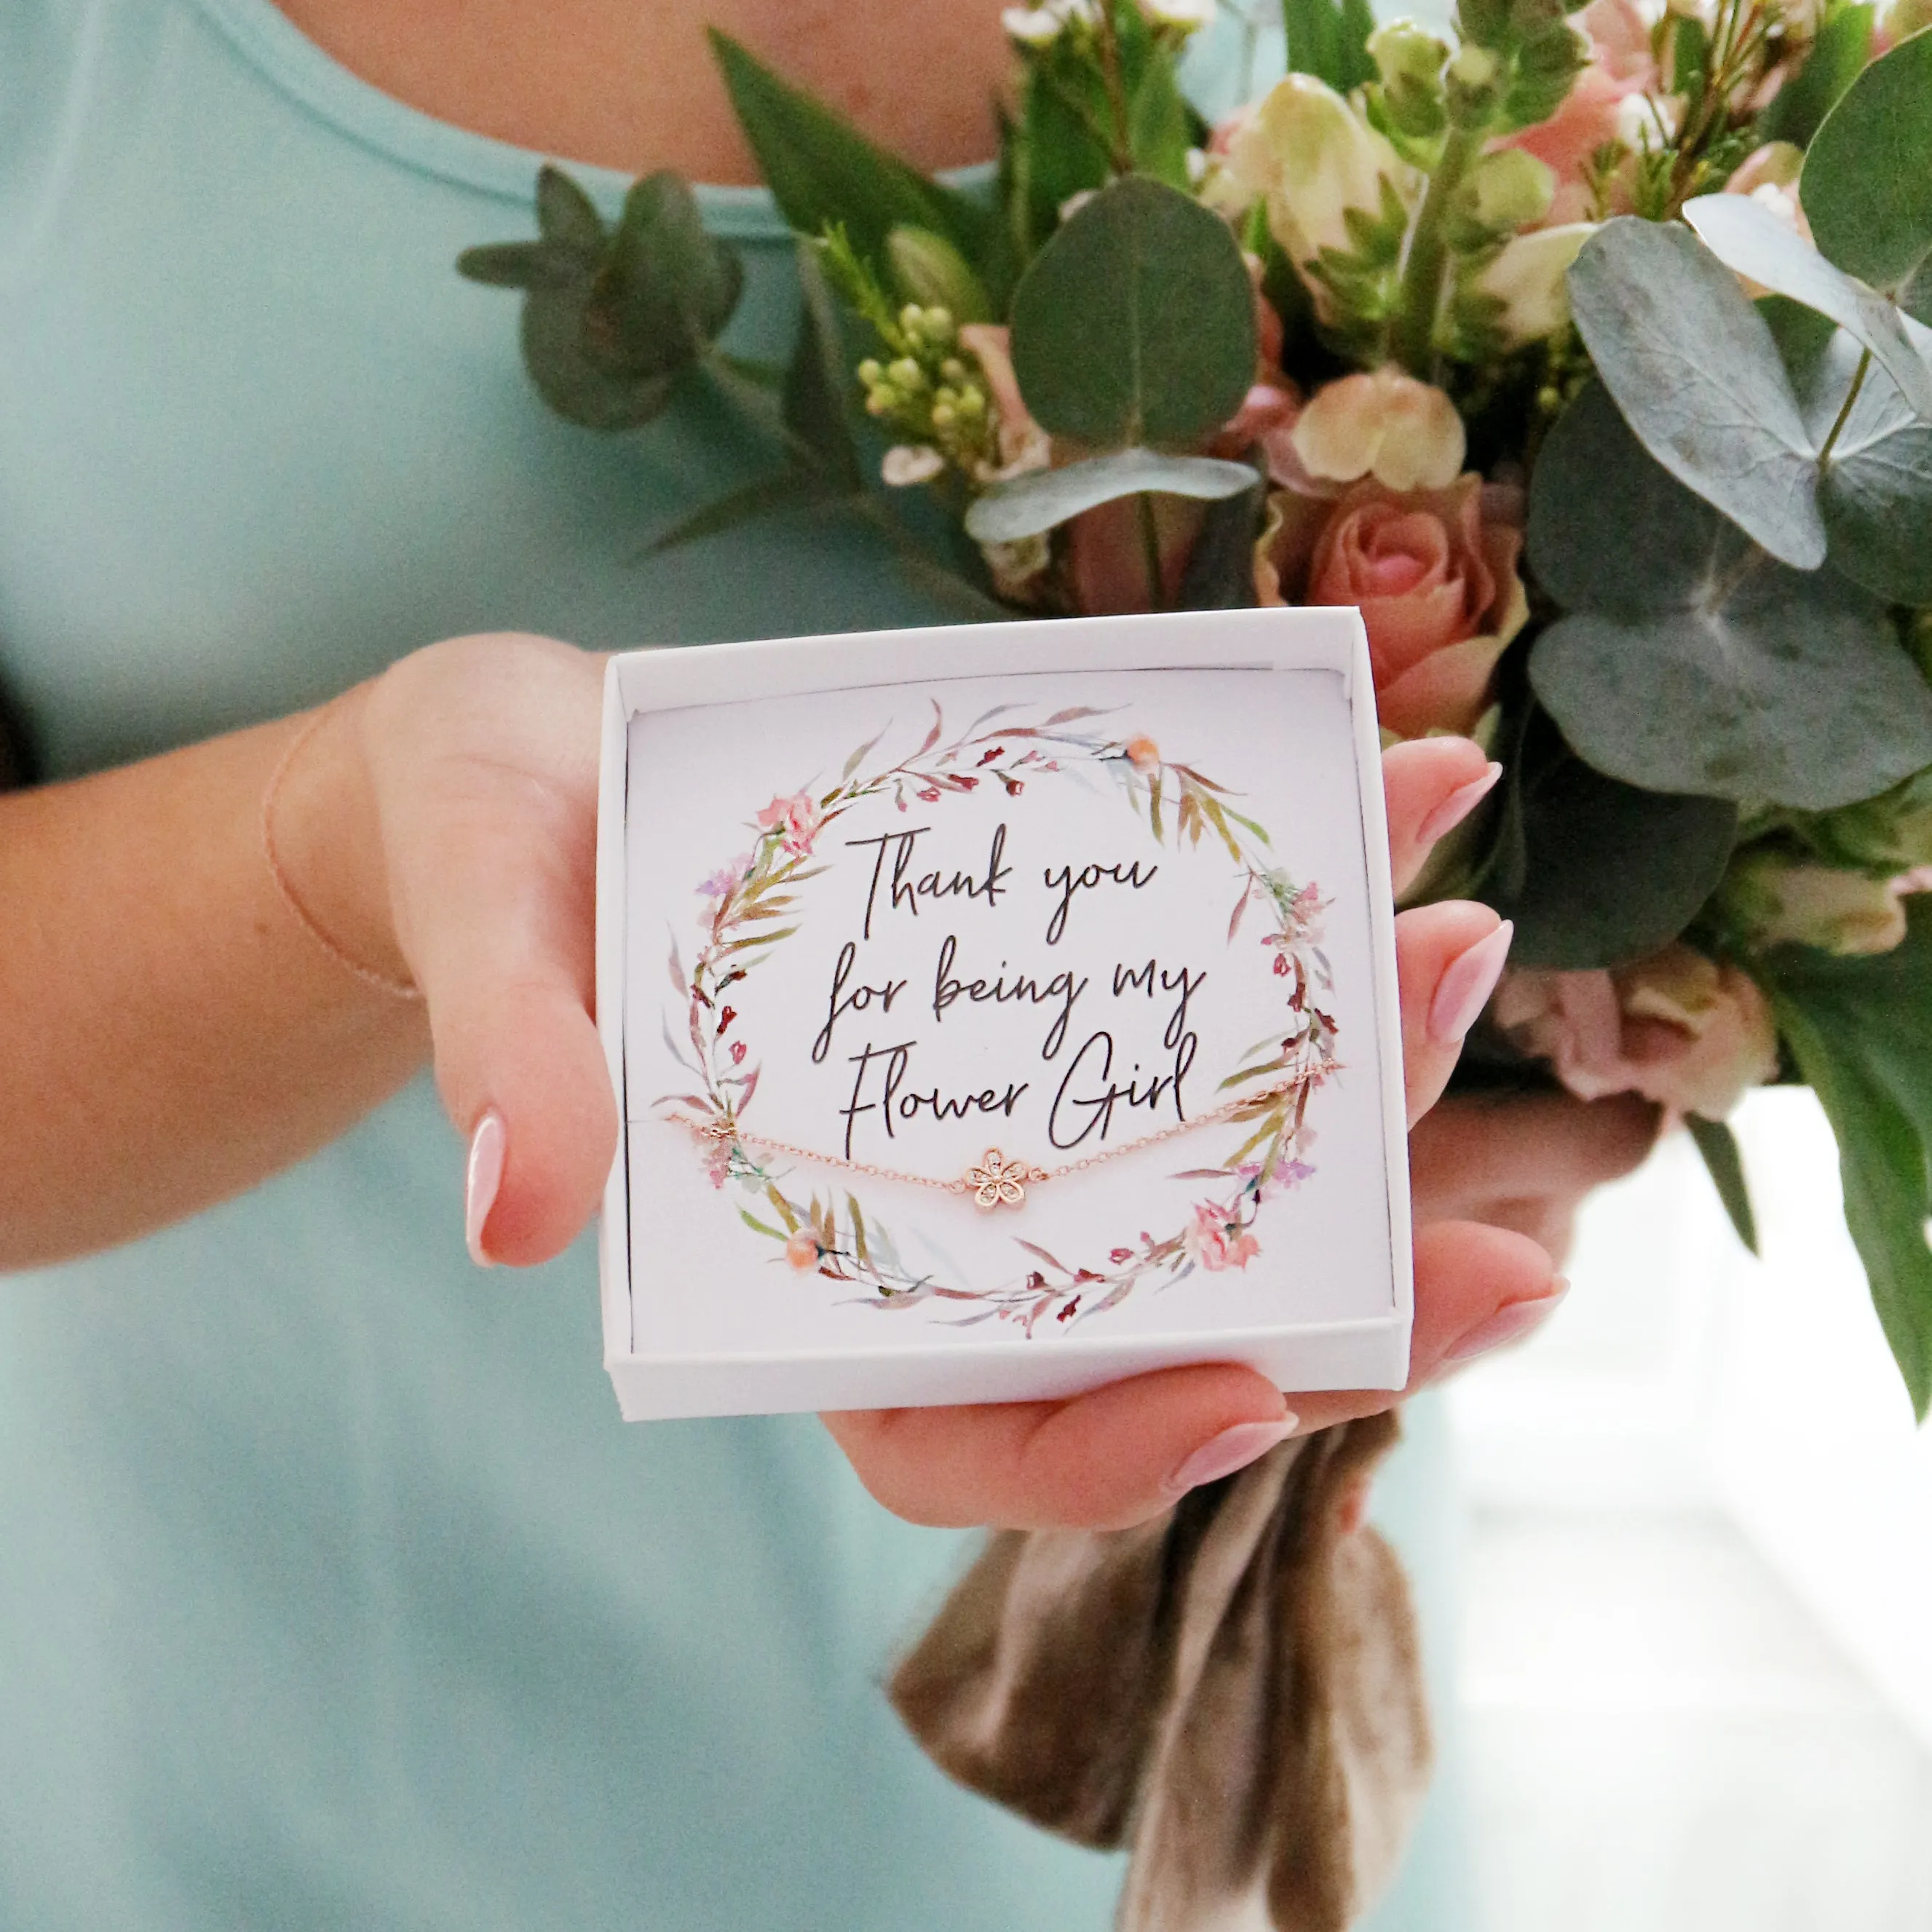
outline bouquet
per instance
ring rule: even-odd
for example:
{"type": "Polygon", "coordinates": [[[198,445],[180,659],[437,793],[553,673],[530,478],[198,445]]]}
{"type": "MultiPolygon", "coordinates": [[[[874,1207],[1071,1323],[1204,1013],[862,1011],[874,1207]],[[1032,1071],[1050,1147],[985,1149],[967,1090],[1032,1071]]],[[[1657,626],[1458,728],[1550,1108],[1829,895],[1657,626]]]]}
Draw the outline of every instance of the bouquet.
{"type": "Polygon", "coordinates": [[[640,180],[612,226],[560,170],[539,179],[537,238],[470,250],[464,273],[522,291],[524,359],[547,403],[591,430],[642,429],[686,383],[710,385],[770,436],[770,473],[656,538],[684,544],[782,508],[869,520],[921,581],[978,616],[1324,603],[1360,608],[1386,737],[1472,734],[1504,768],[1504,782],[1438,855],[1420,893],[1481,896],[1516,922],[1514,957],[1462,1077],[1645,1095],[1690,1126],[1742,1237],[1755,1243],[1748,1191],[1725,1116],[1751,1084],[1783,1078],[1813,1087],[1838,1136],[1847,1216],[1892,1348],[1921,1416],[1932,1399],[1932,908],[1912,896],[1932,880],[1932,20],[1926,0],[1462,0],[1450,38],[1402,20],[1376,26],[1364,0],[1282,0],[1287,71],[1218,124],[1198,111],[1186,82],[1213,0],[1051,0],[1004,16],[1018,71],[995,173],[980,190],[928,178],[717,34],[713,43],[745,131],[800,244],[806,311],[788,367],[754,365],[720,349],[742,273],[674,174],[640,180]]]}

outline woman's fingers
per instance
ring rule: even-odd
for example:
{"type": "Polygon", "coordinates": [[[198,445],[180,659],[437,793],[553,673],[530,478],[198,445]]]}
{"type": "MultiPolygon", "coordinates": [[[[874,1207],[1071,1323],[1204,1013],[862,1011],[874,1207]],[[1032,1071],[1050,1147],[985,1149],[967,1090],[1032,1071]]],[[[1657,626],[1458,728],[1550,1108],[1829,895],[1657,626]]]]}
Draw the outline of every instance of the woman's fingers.
{"type": "Polygon", "coordinates": [[[1623,1095],[1587,1103],[1552,1092],[1526,1095],[1465,1095],[1446,1099],[1414,1128],[1410,1142],[1412,1187],[1418,1224],[1444,1220],[1475,1220],[1516,1230],[1538,1241],[1560,1263],[1570,1244],[1576,1210],[1590,1190],[1626,1175],[1642,1163],[1655,1144],[1660,1110],[1636,1095],[1623,1095]]]}
{"type": "Polygon", "coordinates": [[[1289,1398],[1305,1431],[1382,1411],[1490,1350],[1521,1340],[1540,1325],[1560,1300],[1565,1287],[1541,1246],[1521,1234],[1478,1222],[1439,1222],[1418,1230],[1414,1239],[1414,1314],[1408,1385],[1402,1397],[1376,1390],[1313,1393],[1289,1398]]]}
{"type": "Polygon", "coordinates": [[[1239,1468],[1294,1428],[1288,1405],[1266,1377],[1234,1364],[1182,1368],[1131,1378],[1068,1401],[848,1412],[824,1418],[868,1490],[884,1506],[915,1522],[932,1525],[1118,1528],[1146,1519],[1204,1479],[1219,1444],[1239,1468]]]}
{"type": "Polygon", "coordinates": [[[616,1144],[616,1112],[593,1019],[594,852],[600,668],[596,659],[546,640],[509,638],[462,640],[414,655],[386,675],[372,690],[364,728],[378,794],[398,939],[428,1004],[439,1088],[452,1120],[471,1142],[469,1231],[478,1258],[529,1264],[555,1254],[579,1232],[597,1204],[616,1144]]]}
{"type": "MultiPolygon", "coordinates": [[[[1130,1378],[1066,1402],[853,1412],[824,1418],[868,1489],[886,1507],[916,1522],[950,1526],[1120,1528],[1147,1519],[1190,1489],[1244,1466],[1286,1436],[1384,1409],[1402,1398],[1389,1390],[1281,1395],[1265,1378],[1245,1367],[1223,1364],[1173,1370],[1130,1378]]],[[[1547,1257],[1532,1241],[1498,1229],[1465,1225],[1429,1228],[1417,1237],[1412,1389],[1475,1352],[1527,1331],[1559,1296],[1547,1257]]]]}
{"type": "Polygon", "coordinates": [[[1401,913],[1396,920],[1396,943],[1408,1122],[1412,1128],[1438,1100],[1456,1064],[1464,1037],[1487,1003],[1505,963],[1514,928],[1489,908],[1469,902],[1447,902],[1401,913]]]}
{"type": "Polygon", "coordinates": [[[1399,898],[1418,877],[1436,843],[1468,816],[1493,788],[1503,770],[1468,738],[1446,736],[1407,741],[1390,746],[1382,756],[1394,892],[1399,898]]]}
{"type": "Polygon", "coordinates": [[[1428,1218],[1475,1218],[1493,1203],[1527,1193],[1556,1193],[1580,1198],[1591,1189],[1633,1172],[1652,1151],[1661,1118],[1659,1108],[1634,1094],[1585,1103],[1562,1092],[1526,1094],[1462,1094],[1445,1101],[1413,1134],[1410,1148],[1412,1183],[1419,1212],[1428,1218]]]}

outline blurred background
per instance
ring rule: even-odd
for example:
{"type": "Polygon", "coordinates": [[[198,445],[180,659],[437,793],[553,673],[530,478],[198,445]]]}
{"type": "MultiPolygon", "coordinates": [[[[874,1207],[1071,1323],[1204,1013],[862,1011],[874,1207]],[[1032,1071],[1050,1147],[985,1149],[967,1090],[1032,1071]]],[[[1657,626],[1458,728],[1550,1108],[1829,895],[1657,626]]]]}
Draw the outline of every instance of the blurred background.
{"type": "Polygon", "coordinates": [[[1566,1304],[1531,1343],[1462,1377],[1450,1396],[1465,1502],[1460,1690],[1470,1823],[1484,1932],[1922,1932],[1932,1925],[1932,1439],[1917,1430],[1842,1222],[1834,1144],[1809,1091],[1772,1088],[1750,1096],[1736,1118],[1759,1220],[1762,1262],[1740,1246],[1687,1137],[1669,1136],[1645,1168],[1585,1208],[1566,1304]]]}

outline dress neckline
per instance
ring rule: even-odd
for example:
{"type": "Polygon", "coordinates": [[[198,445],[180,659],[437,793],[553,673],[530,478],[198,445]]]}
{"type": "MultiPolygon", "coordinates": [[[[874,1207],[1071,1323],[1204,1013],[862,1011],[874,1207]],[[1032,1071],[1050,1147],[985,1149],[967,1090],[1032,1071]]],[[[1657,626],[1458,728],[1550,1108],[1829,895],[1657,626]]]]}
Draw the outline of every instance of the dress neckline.
{"type": "MultiPolygon", "coordinates": [[[[259,74],[309,112],[357,142],[416,171],[528,206],[536,169],[548,160],[563,168],[609,212],[620,206],[634,178],[622,171],[527,148],[443,121],[396,98],[354,73],[302,32],[270,0],[188,0],[259,74]]],[[[764,187],[693,184],[706,228],[714,234],[737,240],[778,242],[789,238],[789,230],[769,190],[764,187]]],[[[952,172],[946,178],[964,184],[988,175],[984,166],[952,172]]]]}

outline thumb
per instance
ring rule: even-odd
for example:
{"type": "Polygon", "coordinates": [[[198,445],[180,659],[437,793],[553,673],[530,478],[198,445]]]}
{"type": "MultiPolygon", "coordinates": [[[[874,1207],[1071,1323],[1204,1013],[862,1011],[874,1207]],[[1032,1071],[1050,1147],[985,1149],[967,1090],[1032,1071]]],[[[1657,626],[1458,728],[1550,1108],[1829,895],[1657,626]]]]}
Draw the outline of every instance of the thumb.
{"type": "Polygon", "coordinates": [[[439,1090],[452,1120],[470,1141],[466,1221],[472,1253],[478,1261],[532,1264],[556,1255],[580,1232],[596,1208],[616,1147],[617,1112],[594,1018],[594,882],[597,684],[592,662],[566,648],[519,640],[478,640],[422,653],[389,692],[378,686],[368,718],[397,939],[427,1001],[439,1090]],[[454,667],[436,662],[437,651],[457,654],[454,667]]]}

